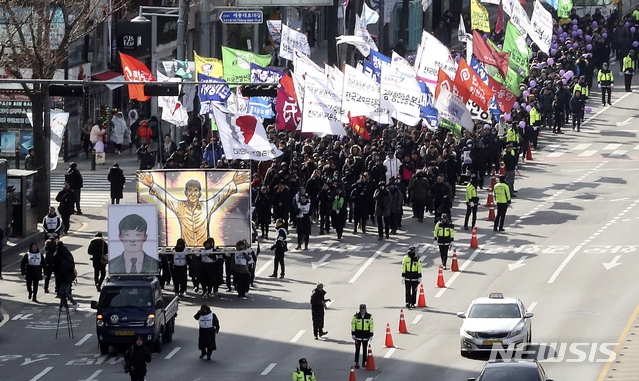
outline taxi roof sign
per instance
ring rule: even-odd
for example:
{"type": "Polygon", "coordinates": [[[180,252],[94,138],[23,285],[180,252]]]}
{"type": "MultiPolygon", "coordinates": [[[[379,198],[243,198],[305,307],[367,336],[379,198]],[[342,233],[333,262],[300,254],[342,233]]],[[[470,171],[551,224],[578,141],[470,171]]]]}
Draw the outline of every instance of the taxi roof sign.
{"type": "Polygon", "coordinates": [[[489,298],[494,299],[503,299],[504,297],[502,293],[498,292],[494,292],[489,294],[489,298]]]}

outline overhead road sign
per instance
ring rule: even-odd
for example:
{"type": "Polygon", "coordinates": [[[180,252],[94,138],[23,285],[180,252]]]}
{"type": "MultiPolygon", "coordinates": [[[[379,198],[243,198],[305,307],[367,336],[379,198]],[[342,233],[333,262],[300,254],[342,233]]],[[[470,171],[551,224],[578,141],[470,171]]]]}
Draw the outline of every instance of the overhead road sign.
{"type": "Polygon", "coordinates": [[[263,23],[263,12],[256,10],[229,10],[220,12],[220,22],[228,24],[259,24],[263,23]]]}

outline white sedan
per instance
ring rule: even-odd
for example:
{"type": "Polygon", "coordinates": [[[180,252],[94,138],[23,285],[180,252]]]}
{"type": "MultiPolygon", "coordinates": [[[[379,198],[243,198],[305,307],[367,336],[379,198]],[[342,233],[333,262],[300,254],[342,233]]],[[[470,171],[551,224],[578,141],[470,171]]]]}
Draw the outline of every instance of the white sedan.
{"type": "Polygon", "coordinates": [[[457,317],[465,319],[460,329],[460,348],[462,356],[466,356],[473,352],[480,351],[490,351],[494,349],[511,348],[521,348],[532,341],[532,325],[531,320],[533,313],[527,311],[520,299],[512,298],[506,298],[500,293],[492,293],[487,297],[476,298],[472,301],[467,311],[458,313],[457,317]]]}

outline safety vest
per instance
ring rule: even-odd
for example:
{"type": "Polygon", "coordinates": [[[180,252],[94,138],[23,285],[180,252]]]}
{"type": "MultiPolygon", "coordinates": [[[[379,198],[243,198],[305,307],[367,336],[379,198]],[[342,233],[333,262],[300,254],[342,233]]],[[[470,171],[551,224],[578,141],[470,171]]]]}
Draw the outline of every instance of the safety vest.
{"type": "Polygon", "coordinates": [[[639,10],[635,9],[632,13],[632,17],[637,21],[639,21],[639,10]]]}
{"type": "Polygon", "coordinates": [[[205,329],[209,328],[213,328],[213,312],[210,313],[205,315],[201,315],[198,320],[199,322],[199,327],[205,329]]]}
{"type": "Polygon", "coordinates": [[[416,279],[421,276],[422,268],[421,258],[417,257],[413,258],[412,259],[410,255],[406,255],[403,259],[402,266],[402,277],[409,279],[416,279]]]}
{"type": "Polygon", "coordinates": [[[589,96],[589,90],[587,86],[577,83],[574,87],[573,90],[573,96],[578,89],[580,91],[582,96],[589,96]]]}
{"type": "Polygon", "coordinates": [[[529,121],[530,119],[530,125],[533,126],[537,123],[535,122],[541,121],[541,113],[535,108],[537,107],[533,107],[530,112],[529,117],[530,115],[529,121]]]}
{"type": "Polygon", "coordinates": [[[292,380],[295,381],[316,381],[316,380],[314,373],[315,372],[309,371],[309,374],[306,374],[304,370],[298,370],[292,373],[292,380]]]}
{"type": "Polygon", "coordinates": [[[470,201],[478,197],[476,187],[471,183],[469,183],[466,188],[466,203],[472,202],[470,201]]]}
{"type": "Polygon", "coordinates": [[[370,335],[374,333],[374,324],[372,316],[367,312],[362,318],[357,312],[353,317],[351,325],[351,330],[358,338],[357,333],[370,335]]]}
{"type": "Polygon", "coordinates": [[[61,225],[61,220],[57,215],[52,217],[51,217],[47,215],[44,219],[43,224],[47,232],[57,232],[61,229],[62,223],[61,225]]]}
{"type": "Polygon", "coordinates": [[[182,252],[176,252],[175,251],[173,260],[174,266],[176,266],[181,267],[186,265],[187,264],[186,259],[186,254],[185,254],[182,252]]]}
{"type": "Polygon", "coordinates": [[[603,69],[598,71],[598,82],[602,85],[608,86],[609,85],[613,82],[614,78],[613,77],[612,71],[608,70],[610,69],[604,71],[603,69]]]}
{"type": "Polygon", "coordinates": [[[42,256],[39,252],[37,253],[28,253],[28,265],[31,266],[40,266],[41,264],[42,256]]]}
{"type": "Polygon", "coordinates": [[[519,143],[519,135],[515,130],[514,128],[510,128],[507,132],[506,137],[506,141],[509,142],[519,143]]]}
{"type": "Polygon", "coordinates": [[[497,183],[494,188],[494,192],[495,202],[499,204],[505,204],[509,202],[511,198],[510,193],[510,191],[508,185],[504,183],[497,183]]]}
{"type": "Polygon", "coordinates": [[[434,236],[437,240],[439,244],[449,244],[453,240],[454,236],[454,229],[452,225],[446,224],[446,225],[441,222],[437,222],[434,229],[434,236]]]}
{"type": "Polygon", "coordinates": [[[635,63],[633,59],[629,55],[623,58],[623,71],[630,70],[634,71],[635,69],[635,63]]]}

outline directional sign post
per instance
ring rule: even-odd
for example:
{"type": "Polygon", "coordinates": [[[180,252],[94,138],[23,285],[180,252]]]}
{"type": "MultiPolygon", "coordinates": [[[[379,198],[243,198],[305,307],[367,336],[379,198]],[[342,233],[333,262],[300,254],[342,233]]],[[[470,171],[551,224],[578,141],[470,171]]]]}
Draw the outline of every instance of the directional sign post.
{"type": "Polygon", "coordinates": [[[220,22],[227,24],[263,24],[263,12],[260,10],[230,10],[228,11],[222,11],[220,14],[220,22]]]}

